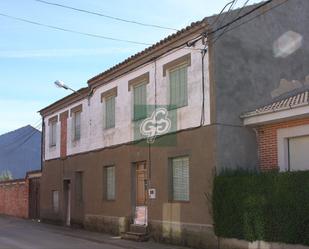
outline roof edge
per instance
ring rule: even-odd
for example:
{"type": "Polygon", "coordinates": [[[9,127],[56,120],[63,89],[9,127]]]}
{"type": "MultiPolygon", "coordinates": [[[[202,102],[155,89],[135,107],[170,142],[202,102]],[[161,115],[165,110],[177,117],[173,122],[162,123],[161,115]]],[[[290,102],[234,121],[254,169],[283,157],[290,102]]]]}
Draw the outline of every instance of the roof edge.
{"type": "Polygon", "coordinates": [[[88,87],[84,87],[73,93],[57,101],[38,111],[40,114],[43,117],[51,114],[61,109],[66,105],[72,104],[81,100],[87,97],[90,91],[90,88],[88,87]]]}

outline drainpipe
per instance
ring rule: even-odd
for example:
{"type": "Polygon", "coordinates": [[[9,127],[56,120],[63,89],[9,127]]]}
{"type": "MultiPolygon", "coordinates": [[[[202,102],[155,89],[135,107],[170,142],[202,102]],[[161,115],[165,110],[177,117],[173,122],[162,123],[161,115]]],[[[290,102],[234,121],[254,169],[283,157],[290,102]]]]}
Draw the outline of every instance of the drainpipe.
{"type": "Polygon", "coordinates": [[[42,125],[41,140],[41,173],[43,169],[43,165],[45,150],[45,127],[44,118],[42,115],[42,125]]]}

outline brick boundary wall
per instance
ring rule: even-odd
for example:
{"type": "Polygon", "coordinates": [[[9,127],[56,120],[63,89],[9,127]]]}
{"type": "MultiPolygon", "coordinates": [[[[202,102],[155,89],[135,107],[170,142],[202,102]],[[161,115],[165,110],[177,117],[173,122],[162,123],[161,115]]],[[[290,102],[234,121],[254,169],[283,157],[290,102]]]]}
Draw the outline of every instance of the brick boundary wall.
{"type": "Polygon", "coordinates": [[[29,218],[29,179],[19,179],[17,180],[13,180],[0,182],[0,214],[8,215],[23,218],[29,218]]]}
{"type": "Polygon", "coordinates": [[[298,119],[294,120],[279,122],[278,123],[262,125],[257,128],[258,134],[258,141],[259,159],[259,163],[261,171],[265,171],[278,170],[278,162],[277,139],[277,130],[282,128],[286,128],[298,126],[305,125],[309,124],[309,118],[298,119]]]}

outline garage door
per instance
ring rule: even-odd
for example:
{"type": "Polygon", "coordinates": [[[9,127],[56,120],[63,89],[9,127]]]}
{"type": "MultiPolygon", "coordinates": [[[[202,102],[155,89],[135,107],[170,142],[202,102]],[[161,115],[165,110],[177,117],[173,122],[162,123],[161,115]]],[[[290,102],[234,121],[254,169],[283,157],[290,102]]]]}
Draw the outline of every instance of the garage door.
{"type": "Polygon", "coordinates": [[[290,170],[296,171],[299,170],[309,170],[309,136],[303,136],[299,137],[291,138],[289,140],[289,150],[290,170]]]}

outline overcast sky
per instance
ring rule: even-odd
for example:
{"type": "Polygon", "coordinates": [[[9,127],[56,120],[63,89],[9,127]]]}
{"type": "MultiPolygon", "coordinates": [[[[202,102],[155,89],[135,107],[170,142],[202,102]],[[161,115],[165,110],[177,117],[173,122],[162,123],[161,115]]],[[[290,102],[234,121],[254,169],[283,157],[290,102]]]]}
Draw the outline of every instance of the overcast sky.
{"type": "MultiPolygon", "coordinates": [[[[54,87],[53,82],[59,78],[76,90],[85,86],[88,79],[105,70],[129,56],[145,48],[146,46],[106,40],[57,31],[10,19],[0,16],[0,104],[0,134],[10,131],[29,124],[36,126],[40,121],[40,117],[37,111],[62,97],[66,96],[70,92],[54,87]]],[[[44,4],[34,0],[0,0],[0,13],[46,24],[74,30],[122,39],[138,41],[151,44],[169,35],[173,31],[140,26],[121,22],[44,4]]],[[[94,11],[109,15],[132,20],[180,29],[195,21],[219,12],[228,1],[224,0],[160,0],[152,1],[132,0],[128,1],[122,0],[105,1],[99,0],[46,0],[56,3],[94,11]]],[[[238,0],[236,6],[240,7],[244,4],[245,0],[238,0]]],[[[250,0],[249,4],[261,1],[259,0],[250,0]]]]}

